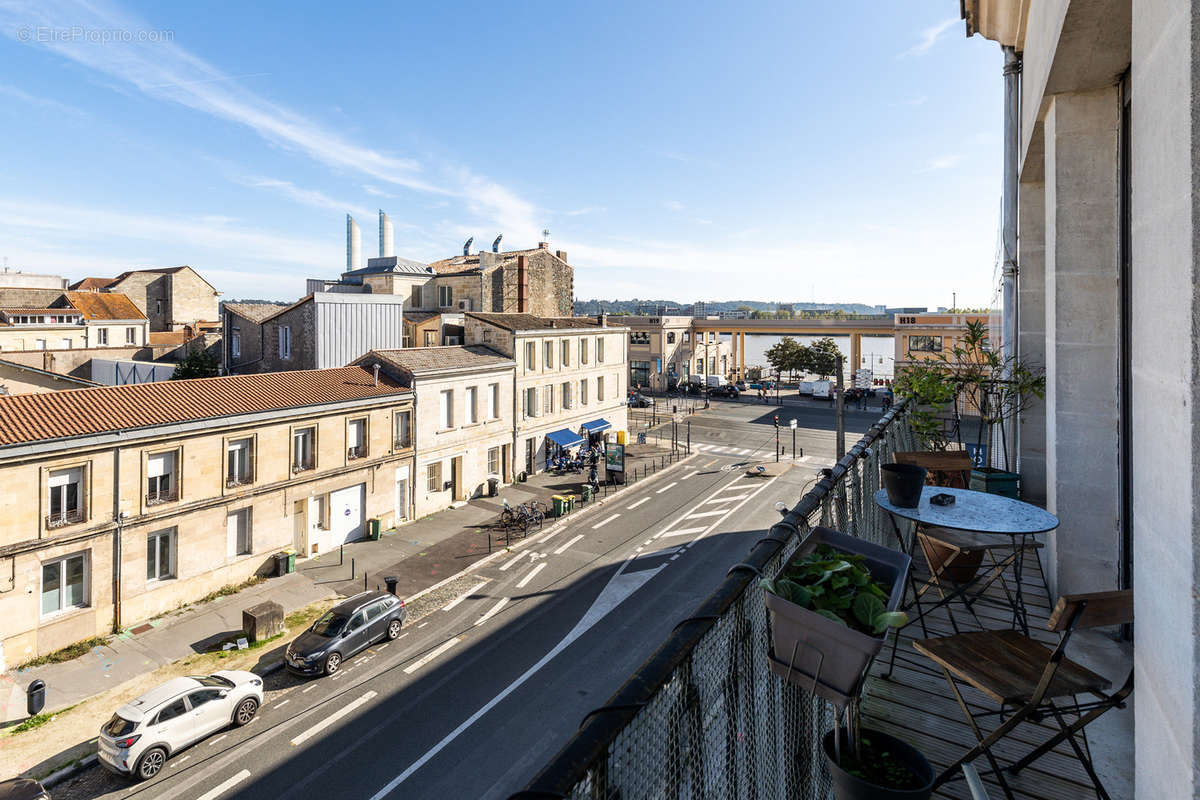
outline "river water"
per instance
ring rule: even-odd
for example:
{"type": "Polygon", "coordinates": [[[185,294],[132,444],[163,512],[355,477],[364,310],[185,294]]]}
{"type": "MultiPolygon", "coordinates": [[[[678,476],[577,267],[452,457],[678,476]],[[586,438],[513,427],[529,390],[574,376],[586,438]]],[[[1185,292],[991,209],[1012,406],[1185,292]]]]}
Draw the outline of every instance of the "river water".
{"type": "MultiPolygon", "coordinates": [[[[861,337],[863,363],[858,367],[871,369],[874,377],[892,378],[894,371],[894,336],[867,336],[861,337]]],[[[781,340],[783,336],[763,334],[746,334],[745,353],[747,365],[767,367],[766,351],[781,340]]],[[[846,335],[828,337],[833,339],[847,359],[850,353],[850,337],[846,335]]],[[[810,344],[820,338],[825,338],[820,336],[799,335],[790,337],[804,344],[810,344]]],[[[730,343],[730,336],[724,335],[721,340],[730,343]]]]}

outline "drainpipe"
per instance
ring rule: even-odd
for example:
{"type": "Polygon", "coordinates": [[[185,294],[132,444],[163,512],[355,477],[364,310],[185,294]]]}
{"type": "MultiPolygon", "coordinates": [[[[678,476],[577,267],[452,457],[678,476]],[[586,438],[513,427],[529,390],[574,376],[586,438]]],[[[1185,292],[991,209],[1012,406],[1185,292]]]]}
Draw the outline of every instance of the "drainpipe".
{"type": "MultiPolygon", "coordinates": [[[[1018,154],[1020,135],[1020,87],[1021,59],[1012,46],[1002,47],[1004,55],[1004,131],[1002,226],[1003,256],[1002,269],[1002,356],[1010,363],[1017,353],[1018,309],[1018,268],[1017,259],[1018,237],[1018,154]]],[[[1016,457],[1018,450],[1016,419],[1006,422],[1009,429],[1003,433],[1008,446],[1009,461],[1003,465],[1003,469],[1019,469],[1016,457]]],[[[993,453],[997,452],[993,442],[993,453]]]]}
{"type": "Polygon", "coordinates": [[[120,506],[120,447],[113,447],[113,458],[112,479],[114,483],[113,506],[113,515],[116,526],[113,535],[113,561],[112,576],[113,584],[112,588],[113,598],[113,624],[112,631],[115,635],[120,632],[122,621],[121,603],[122,557],[122,542],[123,524],[125,515],[120,506]]]}

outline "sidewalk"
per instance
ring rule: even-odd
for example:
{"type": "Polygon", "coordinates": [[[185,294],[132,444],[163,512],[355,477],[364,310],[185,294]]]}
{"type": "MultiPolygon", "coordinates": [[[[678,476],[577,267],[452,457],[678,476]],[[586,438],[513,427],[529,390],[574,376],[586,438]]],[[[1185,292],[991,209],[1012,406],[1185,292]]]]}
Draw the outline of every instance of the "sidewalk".
{"type": "MultiPolygon", "coordinates": [[[[338,552],[299,562],[296,573],[267,580],[239,592],[135,626],[75,660],[7,672],[0,676],[0,723],[26,718],[25,688],[36,678],[47,682],[45,713],[51,713],[71,706],[167,664],[207,650],[212,643],[242,628],[241,611],[267,599],[281,603],[286,614],[319,600],[384,586],[384,576],[393,575],[399,579],[397,593],[408,598],[458,573],[505,546],[503,535],[490,527],[498,521],[505,499],[512,505],[537,499],[549,505],[552,494],[580,494],[585,474],[558,476],[542,473],[525,482],[503,487],[497,498],[482,497],[386,532],[379,541],[360,541],[345,545],[340,564],[338,552]]],[[[670,446],[630,445],[627,456],[628,471],[644,474],[670,465],[670,446]]],[[[625,487],[609,487],[609,496],[625,487]]],[[[592,507],[578,505],[576,512],[592,507]]]]}

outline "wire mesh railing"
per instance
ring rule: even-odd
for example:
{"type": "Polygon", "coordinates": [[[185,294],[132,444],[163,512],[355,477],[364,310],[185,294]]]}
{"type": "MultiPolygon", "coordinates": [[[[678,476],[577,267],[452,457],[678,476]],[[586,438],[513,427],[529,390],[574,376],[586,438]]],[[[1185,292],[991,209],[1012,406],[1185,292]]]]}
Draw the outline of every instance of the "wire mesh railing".
{"type": "Polygon", "coordinates": [[[882,417],[753,548],[691,616],[679,622],[670,636],[606,704],[590,713],[572,738],[525,788],[511,799],[566,798],[581,800],[633,800],[638,798],[758,800],[827,800],[831,785],[821,751],[822,736],[833,727],[833,712],[827,702],[770,674],[766,656],[771,640],[759,575],[774,575],[812,527],[821,524],[881,544],[887,544],[882,514],[872,499],[879,486],[879,464],[888,463],[895,451],[921,449],[906,421],[906,407],[901,404],[882,417]]]}

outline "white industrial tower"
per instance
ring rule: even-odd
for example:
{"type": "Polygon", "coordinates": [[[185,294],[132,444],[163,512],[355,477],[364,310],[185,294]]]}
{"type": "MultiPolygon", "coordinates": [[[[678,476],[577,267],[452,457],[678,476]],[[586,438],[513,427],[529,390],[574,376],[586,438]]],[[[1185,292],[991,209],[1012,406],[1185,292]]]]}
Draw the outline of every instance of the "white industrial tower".
{"type": "Polygon", "coordinates": [[[394,257],[394,232],[393,225],[385,212],[379,209],[379,258],[394,257]]]}
{"type": "Polygon", "coordinates": [[[347,220],[346,267],[348,271],[361,268],[361,232],[359,227],[350,214],[347,214],[347,220]]]}

